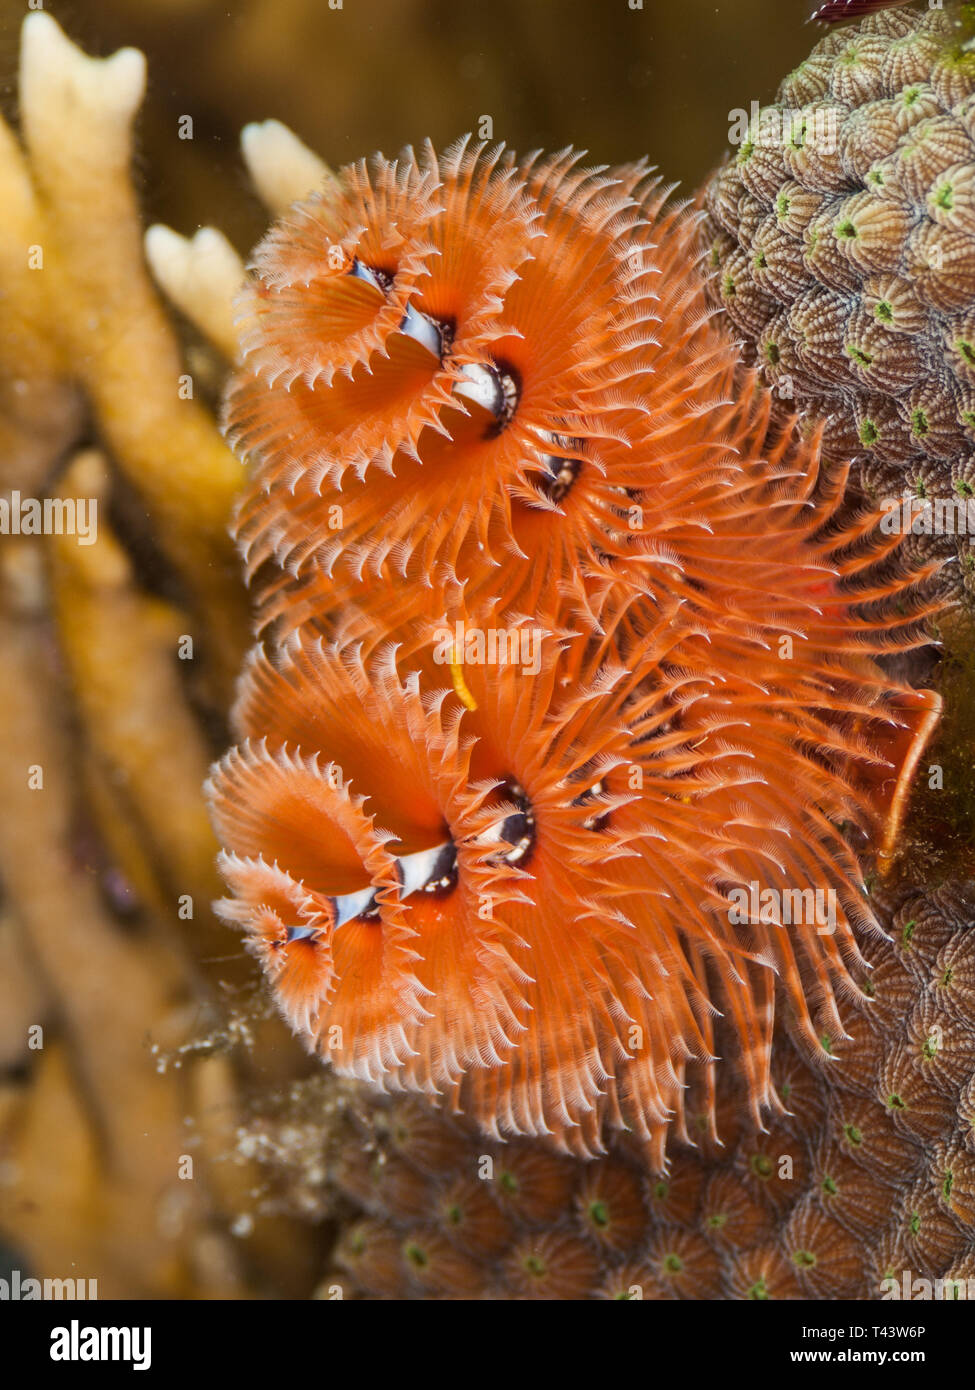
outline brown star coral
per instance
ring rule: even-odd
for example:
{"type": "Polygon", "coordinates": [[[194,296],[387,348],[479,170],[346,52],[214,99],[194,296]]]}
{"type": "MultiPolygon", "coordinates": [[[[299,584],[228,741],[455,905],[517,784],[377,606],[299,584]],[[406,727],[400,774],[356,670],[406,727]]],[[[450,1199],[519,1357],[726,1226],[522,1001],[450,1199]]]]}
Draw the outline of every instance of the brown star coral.
{"type": "Polygon", "coordinates": [[[569,1165],[518,1140],[498,1147],[412,1101],[364,1109],[352,1101],[340,1135],[334,1178],[359,1213],[336,1250],[336,1271],[325,1278],[352,1293],[398,1297],[693,1299],[882,1298],[886,1295],[932,1297],[967,1298],[975,1268],[975,1144],[972,1131],[975,1037],[968,997],[975,959],[975,904],[970,885],[950,884],[930,894],[904,889],[883,894],[876,906],[891,939],[875,941],[865,950],[872,966],[870,1001],[846,1014],[853,1039],[813,1055],[795,1049],[780,1027],[772,1070],[787,1110],[764,1135],[746,1128],[735,1136],[732,1117],[742,1095],[728,1071],[718,1074],[718,1105],[730,1143],[724,1153],[705,1136],[705,1116],[690,1116],[691,1131],[701,1137],[697,1152],[678,1145],[669,1177],[653,1177],[624,1140],[609,1157],[569,1165]],[[490,1243],[472,1242],[467,1223],[484,1222],[483,1203],[492,1211],[490,1243]],[[437,1280],[450,1252],[464,1272],[437,1280]],[[911,1095],[933,1097],[922,1109],[910,1105],[911,1095]],[[943,1079],[932,1087],[929,1073],[937,1066],[943,1079]]]}
{"type": "Polygon", "coordinates": [[[949,4],[926,11],[875,14],[828,34],[781,85],[775,102],[762,109],[736,152],[708,185],[705,238],[714,271],[714,293],[743,337],[746,359],[754,361],[790,410],[799,407],[828,420],[824,452],[830,459],[856,459],[853,480],[878,502],[908,500],[910,510],[891,513],[917,552],[958,558],[939,582],[948,591],[971,591],[973,565],[966,508],[975,488],[971,459],[975,430],[975,350],[971,342],[975,263],[975,158],[971,119],[975,80],[975,23],[970,5],[949,4]]]}

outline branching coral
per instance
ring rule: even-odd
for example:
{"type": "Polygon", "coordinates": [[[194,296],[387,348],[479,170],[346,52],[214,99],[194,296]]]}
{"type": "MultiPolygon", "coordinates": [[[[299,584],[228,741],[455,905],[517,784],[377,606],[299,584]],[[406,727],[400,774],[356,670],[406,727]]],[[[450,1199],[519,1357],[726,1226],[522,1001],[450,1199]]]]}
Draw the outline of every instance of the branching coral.
{"type": "MultiPolygon", "coordinates": [[[[240,1294],[249,1286],[246,1268],[227,1233],[208,1229],[217,1214],[233,1217],[254,1180],[253,1165],[206,1162],[227,1150],[237,1108],[237,1069],[203,1045],[186,1053],[186,1065],[159,1072],[156,1057],[176,1055],[216,1024],[217,1015],[187,942],[225,957],[225,939],[210,915],[214,849],[198,788],[210,753],[199,704],[227,687],[240,651],[242,603],[224,532],[238,468],[201,406],[179,398],[180,350],[141,265],[139,224],[129,173],[131,119],[141,91],[143,62],[135,52],[101,64],[74,49],[47,15],[37,13],[25,23],[22,111],[29,156],[5,126],[0,134],[0,175],[5,193],[0,252],[4,296],[2,481],[6,509],[18,495],[59,503],[61,521],[86,507],[85,536],[61,524],[54,534],[3,534],[0,555],[3,658],[0,859],[3,889],[4,1039],[2,1233],[30,1268],[97,1279],[102,1295],[240,1294]],[[113,530],[113,508],[137,512],[133,494],[148,506],[152,535],[176,566],[165,598],[147,593],[113,530]],[[204,680],[181,674],[176,652],[189,642],[204,680]],[[83,448],[89,412],[111,458],[83,448]]],[[[270,1222],[248,1242],[261,1262],[287,1280],[282,1228],[270,1222]]],[[[287,1231],[288,1265],[303,1244],[287,1231]]]]}
{"type": "Polygon", "coordinates": [[[155,540],[176,568],[201,623],[199,644],[217,689],[225,692],[236,663],[242,613],[239,590],[225,537],[227,515],[240,480],[239,468],[193,393],[162,310],[143,269],[141,227],[129,173],[132,151],[131,123],[144,91],[145,59],[134,50],[122,50],[109,60],[84,59],[47,15],[40,12],[25,21],[20,86],[23,134],[30,166],[24,166],[10,133],[4,134],[6,157],[35,212],[34,238],[19,251],[32,268],[36,299],[29,317],[66,364],[64,374],[83,385],[112,454],[156,517],[155,540]]]}

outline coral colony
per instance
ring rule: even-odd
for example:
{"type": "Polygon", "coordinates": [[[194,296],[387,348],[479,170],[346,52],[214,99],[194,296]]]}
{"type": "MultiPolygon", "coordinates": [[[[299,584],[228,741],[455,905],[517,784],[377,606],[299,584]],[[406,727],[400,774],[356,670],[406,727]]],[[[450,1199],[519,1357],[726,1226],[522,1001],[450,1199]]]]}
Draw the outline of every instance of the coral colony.
{"type": "MultiPolygon", "coordinates": [[[[967,495],[975,271],[973,70],[966,14],[852,1],[819,11],[832,26],[769,107],[750,112],[731,157],[690,205],[640,163],[592,169],[576,151],[522,156],[468,139],[330,170],[275,121],[244,131],[244,158],[275,220],[246,267],[218,232],[150,228],[144,247],[157,282],[231,363],[221,420],[235,463],[196,406],[179,418],[207,514],[180,528],[181,481],[144,450],[112,394],[118,366],[107,347],[88,347],[85,387],[158,527],[202,628],[230,610],[218,518],[229,513],[256,615],[229,715],[234,741],[204,785],[226,891],[216,910],[257,960],[288,1027],[326,1066],[253,1136],[237,1130],[240,1162],[273,1161],[314,1216],[338,1193],[353,1207],[323,1277],[322,1296],[548,1298],[964,1298],[975,1274],[975,899],[966,881],[904,865],[911,789],[937,786],[929,748],[942,716],[931,633],[967,619],[968,570],[946,578],[958,514],[941,509],[952,536],[916,528],[927,498],[967,495]]],[[[125,129],[141,92],[129,50],[101,66],[81,57],[45,14],[30,17],[24,42],[95,104],[110,72],[127,95],[103,121],[126,165],[125,129]]],[[[43,167],[36,64],[26,63],[26,126],[43,167]]],[[[214,643],[211,694],[224,705],[233,652],[214,643]]],[[[104,488],[96,460],[83,456],[73,480],[104,488]]],[[[76,652],[78,690],[93,680],[76,652]]]]}
{"type": "MultiPolygon", "coordinates": [[[[776,101],[750,113],[748,131],[735,130],[735,155],[709,184],[707,233],[717,297],[744,340],[746,360],[756,362],[783,406],[827,419],[824,449],[828,461],[853,461],[852,485],[889,511],[893,502],[966,502],[975,495],[975,344],[971,286],[975,267],[975,130],[972,125],[975,13],[969,5],[887,13],[830,32],[783,84],[776,101]],[[784,121],[799,138],[779,139],[784,121]]],[[[939,577],[939,591],[953,599],[970,590],[973,572],[967,525],[951,520],[908,548],[917,559],[952,558],[939,577]]]]}

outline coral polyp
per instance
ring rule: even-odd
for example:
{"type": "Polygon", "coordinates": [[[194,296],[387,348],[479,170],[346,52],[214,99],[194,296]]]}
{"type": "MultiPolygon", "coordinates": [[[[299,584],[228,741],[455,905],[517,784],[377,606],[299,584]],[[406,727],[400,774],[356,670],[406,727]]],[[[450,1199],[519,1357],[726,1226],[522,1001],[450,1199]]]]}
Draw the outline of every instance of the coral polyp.
{"type": "Polygon", "coordinates": [[[906,566],[873,512],[843,509],[846,470],[819,471],[819,438],[780,421],[708,299],[696,248],[700,215],[672,205],[644,167],[586,170],[572,152],[524,160],[462,141],[449,152],[355,165],[284,215],[259,248],[237,305],[245,365],[228,393],[227,428],[253,472],[237,518],[264,635],[245,672],[234,720],[242,744],[215,769],[209,792],[232,900],[221,910],[246,932],[293,1026],[339,1070],[383,1089],[409,1089],[469,1116],[492,1137],[531,1136],[585,1156],[603,1151],[613,1130],[630,1130],[661,1169],[669,1133],[686,1134],[685,1090],[696,1077],[710,1134],[717,1134],[714,1013],[727,1014],[754,1122],[781,1105],[769,1072],[775,1011],[786,1003],[810,1049],[844,1033],[839,1001],[860,994],[859,935],[876,930],[863,885],[863,857],[890,852],[919,752],[937,719],[938,697],[894,682],[877,659],[924,643],[922,583],[935,568],[906,566]]]}

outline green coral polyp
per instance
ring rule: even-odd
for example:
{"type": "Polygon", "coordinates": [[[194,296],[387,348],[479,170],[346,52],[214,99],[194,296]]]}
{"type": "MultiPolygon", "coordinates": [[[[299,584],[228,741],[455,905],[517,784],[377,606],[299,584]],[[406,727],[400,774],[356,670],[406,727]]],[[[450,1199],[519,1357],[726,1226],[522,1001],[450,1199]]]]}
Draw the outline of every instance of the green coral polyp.
{"type": "Polygon", "coordinates": [[[953,188],[951,184],[946,184],[937,190],[933,200],[935,205],[945,210],[950,211],[954,206],[953,188]]]}
{"type": "Polygon", "coordinates": [[[589,1215],[593,1225],[602,1229],[608,1227],[610,1223],[610,1216],[608,1207],[605,1202],[597,1200],[590,1204],[589,1209],[589,1215]]]}
{"type": "Polygon", "coordinates": [[[848,343],[845,349],[849,357],[855,362],[862,367],[870,367],[873,363],[873,357],[853,343],[848,343]]]}

